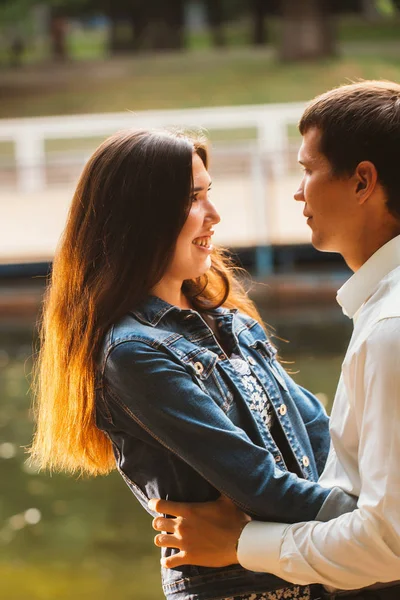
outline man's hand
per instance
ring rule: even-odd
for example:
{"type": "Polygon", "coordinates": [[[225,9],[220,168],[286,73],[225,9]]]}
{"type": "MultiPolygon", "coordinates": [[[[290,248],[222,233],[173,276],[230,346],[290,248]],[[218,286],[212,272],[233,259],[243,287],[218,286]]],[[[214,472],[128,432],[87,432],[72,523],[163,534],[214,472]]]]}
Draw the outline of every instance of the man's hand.
{"type": "Polygon", "coordinates": [[[166,532],[155,537],[155,545],[161,547],[179,548],[179,554],[161,559],[161,564],[168,569],[187,564],[212,567],[221,567],[237,563],[237,542],[244,526],[250,521],[250,517],[237,508],[230,500],[223,496],[217,500],[212,502],[196,503],[184,503],[155,499],[149,500],[149,506],[153,511],[174,516],[170,518],[156,517],[153,521],[153,528],[158,531],[166,532]]]}

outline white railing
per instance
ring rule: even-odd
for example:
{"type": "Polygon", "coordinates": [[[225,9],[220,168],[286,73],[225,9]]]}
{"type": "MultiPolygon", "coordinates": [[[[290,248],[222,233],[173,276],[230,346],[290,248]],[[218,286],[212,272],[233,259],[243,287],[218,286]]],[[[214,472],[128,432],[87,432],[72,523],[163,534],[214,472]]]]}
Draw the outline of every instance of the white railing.
{"type": "Polygon", "coordinates": [[[194,127],[203,127],[207,129],[232,129],[255,128],[257,132],[257,146],[260,154],[272,156],[271,165],[278,174],[284,167],[288,141],[288,125],[296,123],[305,105],[297,103],[287,104],[252,105],[236,107],[222,107],[178,110],[113,113],[16,119],[0,119],[0,141],[13,142],[18,188],[22,193],[40,191],[46,187],[45,165],[46,161],[45,144],[46,140],[59,139],[84,138],[109,135],[118,130],[131,127],[152,128],[173,126],[194,127]]]}
{"type": "MultiPolygon", "coordinates": [[[[286,241],[298,237],[296,225],[291,226],[292,200],[288,206],[288,213],[284,215],[284,227],[278,226],[282,219],[282,207],[287,196],[292,197],[292,188],[287,192],[278,189],[276,183],[281,184],[288,181],[288,161],[290,145],[289,126],[297,123],[305,106],[299,103],[281,104],[257,105],[161,111],[150,111],[0,120],[0,142],[13,142],[12,177],[16,176],[17,192],[18,202],[25,202],[24,214],[32,214],[32,219],[37,219],[31,205],[39,197],[42,203],[46,201],[47,195],[60,192],[51,187],[51,182],[46,141],[51,140],[102,138],[124,128],[154,128],[165,127],[202,128],[212,131],[252,129],[251,142],[232,142],[221,145],[213,144],[213,155],[225,157],[247,156],[249,171],[242,177],[231,177],[235,181],[246,179],[248,187],[243,193],[232,188],[232,182],[222,173],[215,174],[215,184],[226,186],[224,194],[231,193],[233,198],[231,212],[245,208],[249,223],[246,235],[237,236],[236,229],[244,229],[237,219],[221,228],[223,243],[246,245],[268,245],[282,238],[282,230],[286,241]]],[[[62,169],[54,171],[58,176],[70,168],[74,177],[89,155],[80,148],[77,153],[66,148],[60,152],[62,169]]],[[[6,172],[0,165],[0,196],[7,196],[6,172]]],[[[37,245],[37,234],[32,223],[32,247],[37,245]]],[[[12,230],[17,232],[21,229],[12,210],[14,224],[12,230]]],[[[47,211],[55,210],[53,201],[47,211]]],[[[33,249],[28,248],[27,253],[33,254],[33,249]]],[[[16,234],[8,237],[13,241],[16,234]]],[[[47,237],[49,227],[45,226],[47,237]]],[[[237,159],[233,159],[233,164],[237,164],[237,159]]]]}

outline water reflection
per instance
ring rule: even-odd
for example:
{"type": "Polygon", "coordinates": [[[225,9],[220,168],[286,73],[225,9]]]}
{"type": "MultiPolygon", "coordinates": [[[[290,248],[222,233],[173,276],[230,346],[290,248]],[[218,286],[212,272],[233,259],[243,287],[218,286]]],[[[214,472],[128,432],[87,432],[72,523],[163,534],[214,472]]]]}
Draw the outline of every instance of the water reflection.
{"type": "MultiPolygon", "coordinates": [[[[160,589],[158,551],[153,545],[153,534],[148,516],[137,503],[117,473],[96,479],[74,478],[59,474],[39,473],[26,464],[25,447],[31,442],[32,422],[30,409],[29,380],[31,370],[32,328],[13,330],[9,328],[0,332],[0,478],[2,484],[0,510],[0,578],[3,597],[9,600],[84,600],[107,600],[111,595],[121,599],[161,600],[163,596],[160,589]]],[[[341,362],[351,326],[336,313],[334,322],[321,308],[321,314],[313,319],[290,319],[268,314],[263,317],[276,327],[280,336],[291,340],[290,344],[280,343],[280,354],[286,362],[286,367],[301,384],[319,394],[322,401],[330,406],[336,385],[341,362]]]]}

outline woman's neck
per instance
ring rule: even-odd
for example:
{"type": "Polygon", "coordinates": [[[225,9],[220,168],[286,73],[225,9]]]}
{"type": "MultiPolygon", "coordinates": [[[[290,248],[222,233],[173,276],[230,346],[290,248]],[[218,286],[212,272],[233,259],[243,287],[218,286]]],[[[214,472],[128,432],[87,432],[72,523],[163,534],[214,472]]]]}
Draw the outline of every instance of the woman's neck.
{"type": "Polygon", "coordinates": [[[151,289],[150,293],[153,295],[158,297],[172,305],[177,306],[182,309],[191,309],[192,307],[190,302],[183,292],[182,289],[183,282],[179,282],[170,280],[163,279],[151,289]]]}

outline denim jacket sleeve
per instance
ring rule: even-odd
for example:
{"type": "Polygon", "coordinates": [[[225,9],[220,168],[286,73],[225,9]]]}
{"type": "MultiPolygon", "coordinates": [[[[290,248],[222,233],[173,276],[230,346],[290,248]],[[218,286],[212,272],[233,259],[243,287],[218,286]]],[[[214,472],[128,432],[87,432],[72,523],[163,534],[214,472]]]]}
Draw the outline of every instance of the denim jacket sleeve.
{"type": "Polygon", "coordinates": [[[217,489],[230,498],[239,507],[251,516],[260,520],[294,522],[314,520],[330,491],[316,483],[301,479],[292,473],[280,470],[267,449],[254,445],[245,432],[234,425],[208,394],[197,385],[186,368],[164,350],[140,341],[123,341],[113,348],[107,357],[104,371],[105,387],[123,411],[161,444],[187,463],[217,489]]]}

